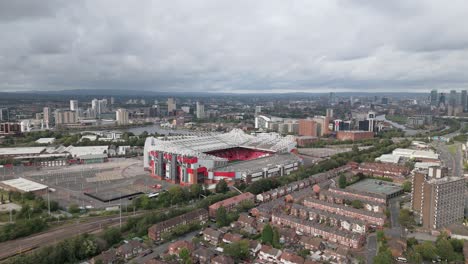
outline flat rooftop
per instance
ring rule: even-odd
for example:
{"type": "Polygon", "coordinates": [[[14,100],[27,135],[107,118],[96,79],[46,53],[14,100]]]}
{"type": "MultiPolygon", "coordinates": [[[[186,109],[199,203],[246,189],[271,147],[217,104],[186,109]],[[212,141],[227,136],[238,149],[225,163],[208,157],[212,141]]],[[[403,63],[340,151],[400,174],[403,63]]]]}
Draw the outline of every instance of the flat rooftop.
{"type": "Polygon", "coordinates": [[[279,165],[286,165],[291,164],[296,162],[300,162],[300,158],[293,154],[287,153],[285,154],[280,154],[262,158],[247,161],[243,161],[231,163],[225,166],[219,167],[215,169],[215,171],[238,172],[253,173],[261,171],[265,168],[269,168],[270,169],[279,165]]]}
{"type": "Polygon", "coordinates": [[[3,181],[1,183],[7,186],[9,186],[21,191],[25,192],[29,192],[41,190],[48,188],[48,186],[41,184],[22,178],[19,178],[15,179],[3,181]]]}
{"type": "Polygon", "coordinates": [[[45,150],[47,148],[43,147],[19,147],[17,148],[0,148],[0,156],[7,155],[26,155],[31,154],[29,155],[39,154],[45,150]]]}
{"type": "Polygon", "coordinates": [[[377,194],[384,195],[389,195],[402,191],[402,188],[399,186],[390,182],[383,181],[374,179],[365,179],[347,187],[346,189],[359,191],[364,192],[377,194]]]}

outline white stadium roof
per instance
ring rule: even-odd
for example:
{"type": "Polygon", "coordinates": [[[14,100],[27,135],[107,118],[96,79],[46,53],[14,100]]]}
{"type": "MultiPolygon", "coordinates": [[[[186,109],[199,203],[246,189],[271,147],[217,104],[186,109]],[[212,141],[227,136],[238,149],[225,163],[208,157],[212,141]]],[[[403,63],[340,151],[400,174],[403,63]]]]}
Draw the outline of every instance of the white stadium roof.
{"type": "Polygon", "coordinates": [[[234,129],[227,133],[221,134],[195,137],[193,136],[182,138],[166,140],[157,139],[153,137],[147,138],[145,145],[145,153],[152,150],[168,152],[186,156],[202,156],[216,160],[226,160],[221,158],[216,157],[205,154],[207,152],[231,148],[240,147],[255,149],[274,152],[288,152],[296,146],[295,137],[291,136],[282,137],[281,135],[274,133],[262,133],[255,136],[246,134],[241,129],[234,129]]]}
{"type": "Polygon", "coordinates": [[[11,155],[36,155],[41,153],[47,148],[43,147],[21,147],[17,148],[0,148],[0,156],[11,155]]]}

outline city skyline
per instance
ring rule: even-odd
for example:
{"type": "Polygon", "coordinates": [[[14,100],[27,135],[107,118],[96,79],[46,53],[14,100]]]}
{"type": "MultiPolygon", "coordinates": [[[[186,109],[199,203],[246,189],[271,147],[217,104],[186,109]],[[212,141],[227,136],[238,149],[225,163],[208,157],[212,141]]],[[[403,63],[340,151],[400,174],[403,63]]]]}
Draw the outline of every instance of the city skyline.
{"type": "Polygon", "coordinates": [[[466,30],[457,24],[463,20],[467,4],[460,0],[447,5],[438,1],[395,2],[387,3],[368,1],[341,1],[287,2],[278,1],[258,2],[238,2],[234,5],[228,2],[208,1],[193,3],[140,1],[138,5],[123,1],[113,2],[97,1],[87,2],[25,1],[5,2],[0,4],[0,24],[5,40],[0,46],[0,91],[49,91],[73,89],[101,89],[148,90],[162,92],[185,92],[190,91],[239,93],[337,92],[358,91],[379,92],[390,91],[403,92],[407,91],[424,92],[431,89],[448,90],[462,90],[468,88],[468,77],[463,73],[467,71],[468,42],[466,30]]]}

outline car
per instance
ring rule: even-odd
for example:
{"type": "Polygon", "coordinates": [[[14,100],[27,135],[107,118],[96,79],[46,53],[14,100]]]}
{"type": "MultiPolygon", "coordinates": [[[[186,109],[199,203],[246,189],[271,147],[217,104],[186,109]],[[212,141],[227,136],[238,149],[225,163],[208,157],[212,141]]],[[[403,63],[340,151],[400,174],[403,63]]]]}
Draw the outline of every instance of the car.
{"type": "Polygon", "coordinates": [[[402,257],[397,257],[396,259],[398,262],[407,263],[407,259],[402,257]]]}

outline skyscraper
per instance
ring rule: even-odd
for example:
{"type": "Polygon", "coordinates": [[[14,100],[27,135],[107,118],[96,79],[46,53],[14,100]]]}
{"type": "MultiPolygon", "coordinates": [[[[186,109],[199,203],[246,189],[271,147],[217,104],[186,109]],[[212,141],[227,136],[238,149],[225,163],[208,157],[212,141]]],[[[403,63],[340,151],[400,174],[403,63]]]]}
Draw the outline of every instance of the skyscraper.
{"type": "Polygon", "coordinates": [[[454,107],[458,104],[457,95],[457,91],[455,90],[451,90],[450,92],[449,101],[449,105],[453,107],[454,107]]]}
{"type": "Polygon", "coordinates": [[[124,109],[121,108],[116,111],[116,120],[118,125],[125,125],[129,124],[129,112],[125,109],[124,109]]]}
{"type": "Polygon", "coordinates": [[[437,89],[435,89],[431,91],[430,98],[430,105],[435,106],[437,106],[438,100],[438,93],[437,89]]]}
{"type": "Polygon", "coordinates": [[[44,107],[43,110],[43,117],[44,123],[47,129],[48,128],[50,127],[48,126],[52,124],[51,119],[51,111],[49,107],[44,107]]]}
{"type": "Polygon", "coordinates": [[[9,121],[9,112],[8,108],[0,108],[0,121],[9,121]]]}
{"type": "Polygon", "coordinates": [[[333,108],[327,108],[326,111],[326,117],[331,118],[333,118],[334,114],[334,112],[333,108]]]}
{"type": "Polygon", "coordinates": [[[462,90],[461,93],[461,105],[462,107],[464,112],[468,112],[468,103],[467,90],[462,90]]]}
{"type": "Polygon", "coordinates": [[[196,105],[196,115],[197,119],[204,119],[205,117],[205,109],[204,104],[200,103],[202,102],[197,102],[196,105]]]}
{"type": "Polygon", "coordinates": [[[176,109],[176,102],[174,98],[168,98],[167,102],[168,108],[168,112],[172,114],[176,109]]]}
{"type": "Polygon", "coordinates": [[[308,119],[300,119],[299,122],[299,135],[302,136],[312,136],[316,137],[317,135],[317,124],[314,120],[308,119]]]}
{"type": "Polygon", "coordinates": [[[102,113],[108,112],[107,111],[107,99],[97,100],[99,99],[93,99],[92,102],[92,108],[96,114],[96,117],[100,118],[102,113]]]}
{"type": "Polygon", "coordinates": [[[56,110],[55,113],[55,121],[56,125],[71,124],[76,123],[77,121],[77,114],[75,111],[63,110],[56,110]]]}
{"type": "Polygon", "coordinates": [[[77,111],[78,109],[78,101],[76,100],[70,100],[70,110],[73,111],[77,111]]]}

